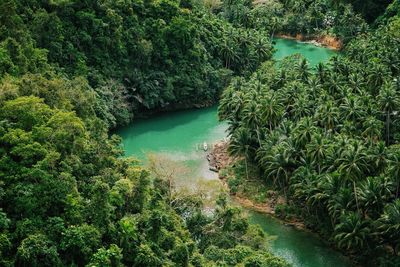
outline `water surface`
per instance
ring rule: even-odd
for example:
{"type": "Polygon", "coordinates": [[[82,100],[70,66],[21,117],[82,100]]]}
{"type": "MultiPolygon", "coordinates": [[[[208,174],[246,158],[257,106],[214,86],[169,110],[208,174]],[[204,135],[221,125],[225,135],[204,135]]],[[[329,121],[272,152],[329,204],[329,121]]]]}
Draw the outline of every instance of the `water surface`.
{"type": "MultiPolygon", "coordinates": [[[[146,162],[146,153],[155,153],[182,166],[186,166],[188,171],[179,176],[179,184],[197,186],[200,181],[215,181],[213,188],[218,187],[219,183],[216,174],[208,170],[208,163],[206,159],[206,153],[202,149],[204,141],[211,147],[213,143],[224,138],[227,125],[218,121],[216,107],[167,113],[149,119],[137,120],[130,125],[116,132],[122,137],[126,156],[135,156],[146,162]]],[[[316,235],[295,229],[289,226],[285,226],[281,221],[259,213],[250,212],[250,219],[252,223],[259,224],[269,235],[276,236],[276,240],[272,242],[271,249],[273,253],[283,257],[296,267],[344,267],[349,265],[345,258],[324,244],[316,235]]],[[[327,61],[335,52],[327,49],[291,40],[276,39],[276,45],[277,51],[274,58],[278,60],[288,55],[300,53],[307,58],[312,66],[320,62],[327,61]]]]}
{"type": "Polygon", "coordinates": [[[299,267],[342,267],[351,266],[349,261],[343,255],[327,246],[317,235],[309,232],[298,230],[292,226],[281,224],[283,222],[271,216],[255,212],[249,212],[250,218],[250,222],[261,226],[266,233],[273,237],[277,237],[271,242],[271,249],[274,254],[284,258],[294,266],[299,267]]]}
{"type": "Polygon", "coordinates": [[[122,138],[125,155],[130,156],[134,156],[146,162],[146,155],[150,153],[158,155],[169,160],[174,161],[186,167],[186,171],[180,175],[180,182],[192,183],[200,179],[213,180],[219,180],[216,173],[209,171],[208,163],[206,159],[207,152],[202,149],[205,142],[210,150],[215,142],[222,140],[226,137],[225,131],[227,127],[226,122],[218,122],[217,107],[213,107],[173,112],[158,115],[149,119],[136,120],[132,125],[122,128],[117,132],[122,138]]]}
{"type": "Polygon", "coordinates": [[[333,56],[337,53],[333,50],[328,49],[323,47],[319,47],[312,44],[300,42],[294,40],[277,38],[274,39],[276,51],[274,55],[274,59],[280,60],[289,55],[300,54],[306,58],[312,67],[316,65],[321,62],[326,62],[333,56]]]}

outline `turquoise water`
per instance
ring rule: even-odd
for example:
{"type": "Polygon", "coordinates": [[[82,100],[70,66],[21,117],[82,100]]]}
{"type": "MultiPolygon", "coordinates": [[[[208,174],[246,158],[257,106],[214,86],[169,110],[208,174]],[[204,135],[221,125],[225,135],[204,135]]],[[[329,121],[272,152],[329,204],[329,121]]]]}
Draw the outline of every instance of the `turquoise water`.
{"type": "Polygon", "coordinates": [[[266,233],[276,238],[271,244],[271,249],[274,254],[284,258],[294,266],[299,267],[342,267],[351,266],[350,262],[338,252],[333,250],[321,241],[321,239],[315,234],[299,230],[291,226],[285,225],[279,220],[271,216],[255,212],[250,212],[249,214],[250,222],[261,226],[266,233]]]}
{"type": "MultiPolygon", "coordinates": [[[[194,187],[199,187],[199,182],[208,181],[214,182],[207,190],[212,191],[220,185],[216,174],[208,170],[208,163],[206,159],[206,152],[201,149],[205,141],[210,148],[213,143],[224,138],[227,125],[218,121],[216,106],[211,108],[188,110],[163,114],[149,119],[137,120],[131,125],[121,129],[117,133],[122,137],[126,156],[134,156],[146,162],[146,155],[150,153],[158,155],[164,160],[170,161],[180,166],[186,166],[186,171],[177,174],[179,185],[190,185],[194,187]]],[[[286,226],[280,221],[266,215],[250,212],[250,219],[252,223],[258,224],[270,235],[276,236],[276,240],[272,242],[271,247],[272,252],[285,258],[296,267],[344,267],[349,265],[345,258],[327,246],[315,235],[286,226]]],[[[274,58],[279,60],[283,56],[301,52],[314,65],[321,61],[325,61],[335,53],[327,49],[305,44],[290,40],[276,39],[276,46],[278,50],[274,58]]]]}
{"type": "Polygon", "coordinates": [[[119,130],[118,133],[123,139],[123,144],[127,155],[134,155],[144,159],[146,153],[151,152],[174,153],[182,153],[186,155],[197,151],[197,146],[203,147],[204,142],[211,145],[217,140],[223,139],[226,135],[225,133],[226,125],[225,123],[218,122],[217,107],[213,107],[165,113],[148,119],[143,119],[137,120],[131,125],[119,130]]]}
{"type": "Polygon", "coordinates": [[[165,113],[148,119],[143,119],[135,121],[132,125],[119,129],[118,134],[122,137],[124,150],[126,156],[134,156],[146,162],[146,157],[149,153],[165,160],[172,161],[185,167],[185,171],[183,171],[177,175],[180,179],[179,183],[184,185],[191,184],[201,179],[218,181],[218,177],[216,173],[209,171],[208,164],[206,157],[207,153],[202,149],[205,142],[210,149],[215,142],[226,138],[226,123],[218,121],[217,110],[217,106],[213,107],[165,113]]]}
{"type": "Polygon", "coordinates": [[[330,58],[336,54],[336,52],[332,50],[322,47],[318,47],[314,45],[306,43],[299,42],[294,40],[285,39],[281,39],[277,38],[278,39],[274,39],[276,51],[274,55],[274,59],[280,60],[289,55],[300,54],[304,56],[308,61],[312,67],[316,65],[321,62],[327,62],[330,58]]]}

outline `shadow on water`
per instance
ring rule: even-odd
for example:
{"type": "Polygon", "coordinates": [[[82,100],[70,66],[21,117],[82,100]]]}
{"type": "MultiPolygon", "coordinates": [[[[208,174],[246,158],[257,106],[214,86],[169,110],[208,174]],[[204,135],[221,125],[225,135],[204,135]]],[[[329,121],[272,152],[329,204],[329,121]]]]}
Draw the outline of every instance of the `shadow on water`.
{"type": "Polygon", "coordinates": [[[117,132],[118,135],[122,136],[130,133],[132,129],[132,125],[138,127],[134,134],[137,135],[146,134],[150,130],[161,132],[168,131],[173,129],[179,126],[189,123],[189,122],[198,120],[198,118],[202,116],[204,110],[213,109],[213,107],[208,108],[200,109],[195,109],[179,111],[172,111],[170,112],[157,114],[148,118],[143,119],[143,118],[135,120],[129,125],[120,128],[117,132]],[[170,118],[174,116],[179,116],[180,120],[171,120],[170,118]]]}

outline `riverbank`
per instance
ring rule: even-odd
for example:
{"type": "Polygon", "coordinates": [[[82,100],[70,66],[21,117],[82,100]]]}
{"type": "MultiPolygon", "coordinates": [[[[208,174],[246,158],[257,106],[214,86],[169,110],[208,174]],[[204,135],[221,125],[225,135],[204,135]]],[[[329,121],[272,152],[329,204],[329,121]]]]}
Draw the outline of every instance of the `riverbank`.
{"type": "Polygon", "coordinates": [[[298,41],[312,44],[316,46],[326,47],[327,48],[338,51],[342,49],[343,47],[343,43],[339,38],[331,36],[325,35],[309,35],[299,34],[293,35],[280,33],[275,36],[278,38],[294,40],[298,41]]]}
{"type": "Polygon", "coordinates": [[[135,119],[146,119],[162,114],[170,112],[174,112],[186,110],[197,109],[201,109],[211,107],[217,104],[217,100],[209,100],[205,101],[192,103],[176,103],[153,109],[144,109],[138,110],[138,114],[135,114],[135,119]]]}
{"type": "MultiPolygon", "coordinates": [[[[267,195],[266,202],[258,203],[252,200],[248,197],[242,194],[230,194],[233,201],[245,208],[261,213],[270,215],[284,222],[284,224],[289,225],[301,230],[310,231],[306,227],[303,221],[298,220],[297,218],[288,220],[284,220],[276,215],[275,210],[277,205],[285,205],[286,201],[283,197],[273,190],[268,190],[267,195]]],[[[228,141],[220,141],[214,145],[212,150],[207,157],[209,161],[210,166],[210,170],[217,171],[219,178],[223,184],[226,189],[230,192],[228,181],[229,176],[226,171],[227,170],[234,165],[238,158],[231,157],[228,153],[228,141]]]]}
{"type": "MultiPolygon", "coordinates": [[[[261,214],[269,215],[278,220],[284,225],[289,226],[306,233],[311,233],[315,235],[326,245],[332,249],[341,253],[344,253],[322,238],[319,233],[305,226],[305,221],[298,217],[284,218],[277,215],[276,208],[279,205],[286,205],[287,203],[284,197],[276,191],[271,190],[267,190],[267,197],[265,201],[261,203],[252,200],[246,195],[236,193],[232,194],[228,183],[229,175],[227,170],[235,166],[236,163],[242,159],[234,157],[229,155],[228,150],[229,141],[225,140],[216,143],[207,157],[209,158],[210,168],[217,170],[219,179],[220,179],[224,187],[230,194],[231,199],[239,206],[251,211],[254,211],[261,214]]],[[[348,260],[354,263],[354,256],[344,254],[348,260]]]]}

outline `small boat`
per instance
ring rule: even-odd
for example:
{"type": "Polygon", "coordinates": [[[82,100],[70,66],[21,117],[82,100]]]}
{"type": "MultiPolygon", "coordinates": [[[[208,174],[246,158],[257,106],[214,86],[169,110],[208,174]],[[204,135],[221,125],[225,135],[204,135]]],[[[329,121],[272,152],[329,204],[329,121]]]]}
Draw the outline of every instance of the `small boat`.
{"type": "Polygon", "coordinates": [[[218,169],[215,167],[209,167],[209,169],[210,171],[218,173],[218,169]]]}
{"type": "Polygon", "coordinates": [[[203,145],[203,150],[206,151],[208,150],[208,146],[206,142],[204,142],[203,145]]]}

